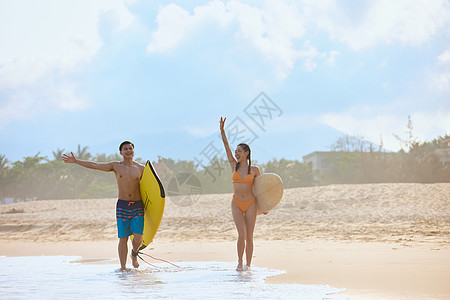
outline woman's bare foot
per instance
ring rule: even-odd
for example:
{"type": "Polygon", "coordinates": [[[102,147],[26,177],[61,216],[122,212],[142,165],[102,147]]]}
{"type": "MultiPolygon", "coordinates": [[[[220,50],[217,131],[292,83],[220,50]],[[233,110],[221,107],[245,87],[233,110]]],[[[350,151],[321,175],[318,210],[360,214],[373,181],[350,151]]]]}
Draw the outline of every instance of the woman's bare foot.
{"type": "Polygon", "coordinates": [[[243,262],[242,261],[238,261],[238,265],[236,269],[236,271],[243,271],[243,262]]]}

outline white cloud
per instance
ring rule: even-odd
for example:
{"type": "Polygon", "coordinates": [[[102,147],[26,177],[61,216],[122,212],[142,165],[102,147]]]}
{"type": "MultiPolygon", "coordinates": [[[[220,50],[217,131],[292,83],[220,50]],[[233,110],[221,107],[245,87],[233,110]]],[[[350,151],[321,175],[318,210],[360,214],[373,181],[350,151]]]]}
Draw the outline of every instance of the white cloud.
{"type": "Polygon", "coordinates": [[[10,1],[3,5],[0,15],[0,27],[9,29],[0,31],[0,39],[2,46],[0,50],[0,77],[1,87],[14,85],[29,84],[38,79],[51,70],[57,69],[63,72],[71,71],[78,63],[87,61],[93,57],[102,45],[98,30],[98,21],[101,14],[113,11],[118,18],[117,30],[124,28],[132,22],[132,16],[126,9],[121,1],[80,1],[72,2],[50,1],[22,1],[10,1]]]}
{"type": "Polygon", "coordinates": [[[437,57],[438,63],[438,70],[433,73],[431,82],[432,88],[436,87],[439,91],[444,92],[450,92],[450,46],[446,50],[437,57]]]}
{"type": "Polygon", "coordinates": [[[304,113],[300,113],[286,112],[281,116],[274,119],[270,121],[270,130],[274,132],[287,133],[294,133],[300,130],[306,130],[313,129],[319,125],[320,123],[314,115],[304,113]]]}
{"type": "Polygon", "coordinates": [[[264,1],[262,7],[253,6],[237,0],[225,1],[214,0],[204,5],[200,5],[193,9],[192,13],[176,4],[161,6],[156,20],[158,27],[154,32],[147,49],[149,53],[161,53],[171,51],[191,39],[204,28],[214,25],[225,29],[236,28],[234,43],[247,43],[262,55],[266,61],[271,63],[278,79],[284,79],[300,60],[304,70],[310,72],[317,68],[317,59],[326,59],[332,66],[337,56],[337,51],[329,50],[329,54],[320,51],[308,40],[306,33],[320,28],[332,38],[345,43],[355,50],[359,50],[386,44],[395,44],[418,45],[428,40],[440,30],[450,26],[450,5],[448,1],[441,0],[431,1],[424,0],[392,1],[388,0],[366,1],[356,7],[334,0],[304,0],[300,2],[288,1],[264,1]]]}
{"type": "Polygon", "coordinates": [[[191,21],[192,17],[190,17],[189,12],[175,4],[170,4],[161,8],[160,9],[156,21],[158,24],[158,30],[152,34],[152,41],[147,48],[147,52],[164,52],[172,50],[176,47],[185,39],[189,36],[190,32],[194,30],[193,22],[191,21]]]}
{"type": "Polygon", "coordinates": [[[60,82],[56,84],[47,82],[49,80],[41,80],[35,86],[28,88],[22,88],[14,89],[5,93],[8,98],[0,103],[0,128],[10,122],[20,120],[29,120],[41,114],[63,111],[80,111],[90,106],[89,102],[83,97],[76,96],[76,87],[74,83],[67,81],[60,82]]]}
{"type": "Polygon", "coordinates": [[[450,72],[449,70],[438,73],[433,76],[433,85],[440,91],[446,92],[450,91],[450,72]]]}
{"type": "Polygon", "coordinates": [[[11,98],[12,101],[9,101],[1,105],[0,114],[0,129],[1,126],[10,122],[14,120],[21,120],[29,118],[29,115],[31,111],[30,108],[32,107],[33,103],[32,99],[30,99],[29,95],[25,95],[24,93],[17,92],[11,98]]]}
{"type": "Polygon", "coordinates": [[[53,96],[48,103],[50,105],[54,105],[52,106],[59,110],[70,111],[77,111],[82,110],[90,106],[87,100],[81,97],[77,97],[75,92],[76,86],[72,83],[69,82],[58,84],[58,87],[53,91],[53,96]]]}
{"type": "Polygon", "coordinates": [[[336,60],[336,58],[339,54],[339,52],[334,50],[333,50],[329,52],[328,58],[328,62],[330,65],[334,65],[334,64],[336,60]]]}
{"type": "Polygon", "coordinates": [[[364,6],[360,9],[353,7],[347,8],[333,0],[325,1],[319,1],[307,0],[309,17],[310,21],[316,24],[333,38],[347,44],[355,50],[360,50],[381,45],[397,44],[408,45],[419,45],[427,41],[440,30],[448,28],[450,24],[450,2],[443,0],[430,1],[426,0],[416,0],[392,1],[388,0],[366,1],[359,3],[364,6]],[[359,17],[351,17],[352,14],[359,17]]]}
{"type": "Polygon", "coordinates": [[[185,131],[192,136],[198,138],[202,138],[207,137],[215,133],[217,133],[217,128],[214,126],[208,125],[210,126],[199,126],[185,125],[178,129],[181,131],[185,131]]]}
{"type": "Polygon", "coordinates": [[[438,56],[438,61],[444,65],[449,65],[450,67],[450,47],[448,47],[443,53],[438,56]]]}
{"type": "Polygon", "coordinates": [[[63,78],[82,64],[87,62],[96,55],[102,44],[98,28],[100,15],[107,13],[113,15],[117,21],[116,30],[120,30],[133,23],[133,17],[126,8],[122,0],[115,0],[89,1],[85,0],[72,2],[52,0],[42,1],[34,1],[18,0],[14,1],[2,2],[0,12],[0,57],[0,89],[7,98],[3,97],[0,106],[2,113],[2,122],[16,119],[20,116],[32,114],[36,106],[49,108],[55,98],[59,99],[55,107],[62,110],[68,110],[81,109],[86,106],[86,100],[80,100],[74,94],[74,85],[61,80],[49,81],[47,77],[54,77],[57,73],[59,78],[63,78]],[[41,97],[32,93],[37,90],[44,90],[50,97],[41,97]],[[11,107],[19,107],[20,114],[15,113],[11,107]],[[42,89],[39,85],[43,83],[48,84],[42,89]],[[32,111],[26,112],[27,108],[32,111]]]}
{"type": "Polygon", "coordinates": [[[191,13],[178,5],[172,4],[160,7],[156,21],[159,28],[154,32],[147,49],[149,53],[166,52],[175,49],[198,31],[211,24],[215,24],[223,28],[230,28],[233,24],[238,24],[234,42],[246,42],[263,55],[265,59],[273,64],[277,77],[284,78],[294,67],[295,63],[299,60],[303,61],[304,70],[311,71],[316,67],[315,58],[327,56],[322,54],[308,41],[304,41],[302,47],[298,47],[294,44],[303,37],[306,30],[303,17],[296,6],[282,1],[265,1],[262,8],[253,7],[240,1],[231,1],[225,2],[216,0],[197,7],[191,13]]]}
{"type": "Polygon", "coordinates": [[[215,0],[205,5],[196,7],[192,15],[185,9],[173,3],[160,7],[156,20],[158,28],[152,35],[152,40],[146,49],[150,53],[166,52],[173,50],[186,40],[191,37],[194,32],[200,29],[209,22],[213,22],[219,24],[224,28],[228,25],[233,17],[227,10],[223,2],[215,0]]]}
{"type": "MultiPolygon", "coordinates": [[[[406,140],[408,114],[393,110],[392,108],[368,106],[356,106],[346,111],[338,113],[328,113],[324,114],[319,117],[319,121],[336,129],[350,135],[362,136],[370,142],[379,144],[381,135],[385,148],[394,151],[400,150],[400,145],[394,134],[406,140]]],[[[414,112],[410,113],[413,124],[413,133],[421,142],[430,141],[442,135],[450,133],[450,111],[445,111],[441,110],[433,112],[414,112]]]]}

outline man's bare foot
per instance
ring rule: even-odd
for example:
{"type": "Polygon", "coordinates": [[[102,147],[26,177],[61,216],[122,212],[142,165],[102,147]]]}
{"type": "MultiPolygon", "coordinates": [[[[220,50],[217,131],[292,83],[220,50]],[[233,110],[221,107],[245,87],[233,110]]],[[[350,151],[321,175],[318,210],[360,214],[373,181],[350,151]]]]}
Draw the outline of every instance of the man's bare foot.
{"type": "Polygon", "coordinates": [[[245,267],[244,265],[243,271],[250,271],[251,269],[252,268],[248,265],[246,265],[245,267]]]}
{"type": "Polygon", "coordinates": [[[139,266],[138,260],[137,258],[138,252],[134,252],[132,249],[131,254],[131,256],[132,264],[134,268],[138,268],[139,266]]]}
{"type": "Polygon", "coordinates": [[[238,265],[236,269],[236,271],[243,271],[243,262],[242,261],[238,261],[238,265]]]}
{"type": "Polygon", "coordinates": [[[119,271],[125,273],[129,272],[131,270],[126,268],[127,267],[121,267],[119,271]]]}
{"type": "Polygon", "coordinates": [[[132,264],[134,268],[138,268],[139,267],[139,263],[138,262],[137,257],[133,257],[132,255],[131,260],[132,258],[132,264]]]}

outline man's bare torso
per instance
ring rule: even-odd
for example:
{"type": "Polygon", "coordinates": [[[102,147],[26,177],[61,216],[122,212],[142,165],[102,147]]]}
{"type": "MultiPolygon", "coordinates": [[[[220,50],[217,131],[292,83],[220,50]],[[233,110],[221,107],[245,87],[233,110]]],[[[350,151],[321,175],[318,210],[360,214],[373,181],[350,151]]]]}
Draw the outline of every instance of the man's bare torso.
{"type": "Polygon", "coordinates": [[[144,170],[144,166],[138,163],[133,161],[132,164],[128,164],[123,161],[114,163],[114,171],[116,178],[119,193],[118,194],[119,199],[124,200],[130,201],[134,201],[141,200],[139,184],[144,170]]]}

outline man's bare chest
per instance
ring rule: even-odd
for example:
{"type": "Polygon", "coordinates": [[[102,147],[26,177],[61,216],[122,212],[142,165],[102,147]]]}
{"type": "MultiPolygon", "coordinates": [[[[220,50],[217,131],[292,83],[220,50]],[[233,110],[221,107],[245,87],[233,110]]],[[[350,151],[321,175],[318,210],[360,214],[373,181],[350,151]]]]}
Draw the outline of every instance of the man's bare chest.
{"type": "Polygon", "coordinates": [[[141,173],[138,167],[132,166],[121,166],[116,169],[115,175],[116,174],[117,181],[125,181],[129,182],[130,181],[134,181],[139,182],[141,177],[141,173]]]}

